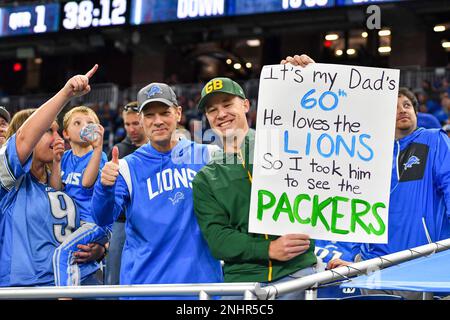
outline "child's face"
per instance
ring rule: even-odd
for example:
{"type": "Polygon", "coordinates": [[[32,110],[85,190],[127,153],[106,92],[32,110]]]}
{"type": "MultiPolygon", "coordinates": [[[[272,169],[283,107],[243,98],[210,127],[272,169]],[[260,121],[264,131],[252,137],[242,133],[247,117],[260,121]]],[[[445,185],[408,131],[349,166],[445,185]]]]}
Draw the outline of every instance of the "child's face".
{"type": "Polygon", "coordinates": [[[91,123],[96,123],[95,119],[90,115],[78,112],[75,112],[71,117],[67,128],[63,132],[64,138],[71,143],[82,145],[87,145],[90,143],[83,141],[80,137],[80,132],[82,128],[91,123]]]}

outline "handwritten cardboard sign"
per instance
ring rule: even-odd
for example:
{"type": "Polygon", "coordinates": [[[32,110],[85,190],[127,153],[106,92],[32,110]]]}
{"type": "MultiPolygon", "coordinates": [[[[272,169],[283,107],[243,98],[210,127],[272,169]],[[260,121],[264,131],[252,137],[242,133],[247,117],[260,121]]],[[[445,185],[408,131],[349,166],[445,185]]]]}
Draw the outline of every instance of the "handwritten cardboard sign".
{"type": "Polygon", "coordinates": [[[266,65],[261,72],[259,95],[249,227],[249,232],[279,235],[291,233],[305,233],[316,239],[373,243],[386,243],[394,137],[399,78],[399,70],[324,64],[313,64],[304,68],[288,65],[266,65]]]}

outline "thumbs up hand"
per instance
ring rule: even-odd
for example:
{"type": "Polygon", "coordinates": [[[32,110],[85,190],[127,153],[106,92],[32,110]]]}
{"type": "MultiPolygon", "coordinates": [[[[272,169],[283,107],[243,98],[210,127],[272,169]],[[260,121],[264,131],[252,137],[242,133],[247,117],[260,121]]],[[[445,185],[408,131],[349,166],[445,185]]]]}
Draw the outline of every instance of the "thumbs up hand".
{"type": "Polygon", "coordinates": [[[116,164],[119,165],[119,152],[118,147],[114,146],[116,147],[113,147],[112,154],[112,159],[111,161],[116,164]]]}
{"type": "Polygon", "coordinates": [[[117,178],[119,174],[119,151],[117,147],[115,146],[112,151],[112,160],[106,163],[104,167],[103,168],[101,175],[101,184],[104,186],[113,186],[116,182],[117,178]]]}

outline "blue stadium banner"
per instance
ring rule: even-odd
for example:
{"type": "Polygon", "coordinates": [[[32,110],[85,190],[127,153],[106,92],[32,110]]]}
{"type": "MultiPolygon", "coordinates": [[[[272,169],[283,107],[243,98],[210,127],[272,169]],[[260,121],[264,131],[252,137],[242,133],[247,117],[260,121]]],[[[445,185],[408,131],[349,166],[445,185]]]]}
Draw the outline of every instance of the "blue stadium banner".
{"type": "Polygon", "coordinates": [[[331,7],[335,5],[335,0],[290,0],[272,0],[268,1],[260,0],[235,0],[229,2],[235,15],[248,15],[260,13],[282,12],[287,11],[292,11],[316,8],[320,8],[331,7]]]}
{"type": "Polygon", "coordinates": [[[40,4],[21,6],[7,6],[0,8],[0,37],[37,34],[51,32],[56,32],[60,30],[73,30],[98,27],[118,26],[128,24],[135,25],[164,22],[219,17],[224,17],[270,13],[276,13],[335,7],[386,3],[393,2],[402,2],[408,0],[163,0],[74,0],[70,1],[66,0],[60,3],[40,4]]]}
{"type": "Polygon", "coordinates": [[[131,9],[131,18],[130,23],[136,25],[151,23],[170,21],[177,21],[191,19],[245,15],[301,10],[313,8],[318,8],[333,7],[335,4],[335,0],[168,0],[164,1],[152,0],[132,0],[131,9]]]}

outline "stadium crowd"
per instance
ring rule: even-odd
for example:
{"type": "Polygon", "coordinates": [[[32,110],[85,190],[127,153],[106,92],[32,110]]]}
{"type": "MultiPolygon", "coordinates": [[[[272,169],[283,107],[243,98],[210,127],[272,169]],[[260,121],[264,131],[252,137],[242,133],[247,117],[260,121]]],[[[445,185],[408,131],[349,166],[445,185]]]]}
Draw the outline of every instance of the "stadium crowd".
{"type": "MultiPolygon", "coordinates": [[[[429,128],[442,128],[450,134],[450,91],[449,80],[445,77],[443,77],[432,83],[427,80],[423,80],[421,87],[413,88],[408,88],[416,95],[419,105],[418,123],[420,127],[429,128]]],[[[179,126],[189,131],[192,137],[195,137],[194,132],[195,125],[200,121],[204,132],[209,127],[206,120],[196,107],[200,97],[199,93],[191,95],[178,95],[179,104],[183,107],[183,114],[179,126]]],[[[110,132],[114,133],[113,145],[119,142],[127,136],[123,127],[123,120],[121,114],[121,106],[118,111],[111,109],[107,103],[103,105],[93,105],[92,108],[98,114],[100,119],[106,130],[105,135],[105,141],[108,141],[108,136],[110,132]]],[[[256,96],[251,102],[251,109],[247,114],[247,118],[250,128],[256,128],[257,100],[256,96]]],[[[167,83],[174,87],[181,84],[177,81],[167,81],[167,83]]],[[[105,145],[105,153],[113,146],[105,145]]],[[[126,105],[126,100],[122,105],[126,105]]]]}
{"type": "MultiPolygon", "coordinates": [[[[338,267],[450,237],[450,91],[448,78],[434,84],[424,80],[421,88],[400,89],[397,102],[396,143],[392,178],[389,228],[396,231],[389,234],[389,244],[377,245],[315,241],[304,234],[290,234],[279,237],[247,233],[256,119],[256,99],[250,102],[241,86],[229,78],[213,78],[194,96],[177,95],[166,83],[151,83],[140,90],[135,101],[125,103],[116,111],[107,103],[74,108],[65,113],[61,131],[55,119],[71,99],[87,94],[98,65],[89,71],[71,78],[59,92],[39,108],[10,115],[6,108],[0,106],[0,177],[1,181],[0,248],[0,287],[23,286],[110,284],[200,283],[233,282],[260,282],[263,286],[299,278],[325,269],[338,267]],[[402,164],[417,152],[428,158],[413,173],[404,171],[402,164]],[[213,128],[218,143],[201,144],[204,130],[213,128]],[[87,125],[94,125],[89,135],[81,133],[87,125]],[[99,272],[106,257],[105,277],[99,272]],[[191,139],[180,138],[187,131],[191,139]]],[[[304,67],[315,62],[305,54],[285,58],[281,63],[304,67]]],[[[304,299],[304,291],[278,297],[282,299],[304,299]]],[[[394,292],[409,299],[419,299],[415,294],[394,292]]],[[[344,294],[337,289],[329,296],[338,297],[344,294]]]]}

